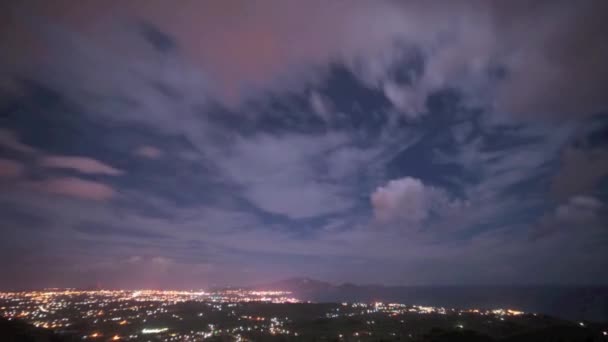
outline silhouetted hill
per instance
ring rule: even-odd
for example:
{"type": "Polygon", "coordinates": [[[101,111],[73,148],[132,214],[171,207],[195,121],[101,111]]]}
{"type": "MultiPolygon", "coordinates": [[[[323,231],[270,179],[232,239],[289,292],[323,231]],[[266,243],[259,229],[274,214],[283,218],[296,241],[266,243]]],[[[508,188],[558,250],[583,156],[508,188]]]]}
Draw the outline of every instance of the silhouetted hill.
{"type": "Polygon", "coordinates": [[[495,340],[488,336],[469,330],[460,331],[452,330],[447,331],[440,329],[434,329],[423,337],[417,340],[419,342],[494,342],[495,340]]]}
{"type": "Polygon", "coordinates": [[[489,336],[470,330],[458,331],[460,330],[452,330],[434,329],[417,340],[419,342],[456,342],[460,341],[465,342],[599,342],[607,340],[598,329],[584,329],[580,327],[572,325],[559,325],[528,332],[514,335],[510,337],[494,339],[489,336]]]}
{"type": "Polygon", "coordinates": [[[13,320],[10,321],[4,318],[0,317],[0,341],[5,342],[72,342],[77,341],[77,339],[69,336],[60,336],[47,329],[38,328],[25,322],[13,320]]]}
{"type": "Polygon", "coordinates": [[[546,328],[510,337],[500,341],[509,342],[595,342],[606,341],[606,337],[603,336],[601,332],[595,329],[584,329],[578,326],[566,325],[560,325],[546,328]]]}

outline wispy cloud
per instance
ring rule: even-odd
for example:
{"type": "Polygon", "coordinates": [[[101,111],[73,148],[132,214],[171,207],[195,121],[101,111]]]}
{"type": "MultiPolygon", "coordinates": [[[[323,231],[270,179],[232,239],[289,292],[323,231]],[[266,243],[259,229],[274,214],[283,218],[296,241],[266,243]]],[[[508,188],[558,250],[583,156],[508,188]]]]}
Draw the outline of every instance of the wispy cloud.
{"type": "Polygon", "coordinates": [[[19,177],[23,173],[24,169],[23,165],[17,161],[6,159],[0,158],[0,178],[12,178],[19,177]]]}
{"type": "Polygon", "coordinates": [[[103,183],[72,177],[64,177],[62,178],[56,178],[40,181],[36,181],[26,182],[21,185],[25,188],[45,192],[52,194],[68,196],[88,200],[107,200],[113,197],[117,192],[111,187],[103,183]]]}
{"type": "Polygon", "coordinates": [[[572,147],[568,147],[562,152],[559,170],[554,177],[552,184],[553,193],[559,198],[566,198],[570,196],[586,194],[592,193],[596,189],[598,184],[608,173],[608,151],[601,149],[577,149],[572,147]]]}
{"type": "Polygon", "coordinates": [[[133,152],[137,155],[145,158],[152,159],[157,159],[161,157],[163,153],[161,150],[156,147],[144,145],[146,146],[140,146],[133,152]]]}
{"type": "Polygon", "coordinates": [[[592,234],[599,229],[602,229],[602,222],[607,218],[607,214],[604,203],[593,197],[583,196],[576,196],[570,198],[564,203],[560,205],[552,212],[542,217],[539,222],[531,233],[532,238],[536,239],[541,238],[545,238],[549,235],[557,233],[578,234],[592,234]],[[579,230],[585,228],[585,232],[578,232],[572,230],[579,230]]]}
{"type": "Polygon", "coordinates": [[[69,169],[88,174],[98,174],[114,176],[122,175],[123,171],[112,167],[97,160],[88,157],[74,156],[45,156],[40,161],[41,165],[48,168],[69,169]]]}
{"type": "Polygon", "coordinates": [[[13,132],[9,130],[0,128],[0,145],[8,149],[13,150],[17,152],[29,154],[37,152],[35,149],[23,143],[19,140],[17,135],[13,132]]]}

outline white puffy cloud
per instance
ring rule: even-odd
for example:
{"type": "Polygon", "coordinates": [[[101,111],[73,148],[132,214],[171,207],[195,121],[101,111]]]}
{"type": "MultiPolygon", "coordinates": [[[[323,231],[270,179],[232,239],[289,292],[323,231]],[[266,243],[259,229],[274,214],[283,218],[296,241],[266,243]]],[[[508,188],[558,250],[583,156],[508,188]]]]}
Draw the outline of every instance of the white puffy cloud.
{"type": "Polygon", "coordinates": [[[427,186],[418,179],[409,177],[389,181],[386,185],[378,188],[371,196],[371,200],[374,211],[375,218],[381,222],[401,222],[416,225],[421,223],[430,217],[432,212],[439,210],[449,204],[449,200],[446,194],[441,190],[431,186],[427,186]]]}

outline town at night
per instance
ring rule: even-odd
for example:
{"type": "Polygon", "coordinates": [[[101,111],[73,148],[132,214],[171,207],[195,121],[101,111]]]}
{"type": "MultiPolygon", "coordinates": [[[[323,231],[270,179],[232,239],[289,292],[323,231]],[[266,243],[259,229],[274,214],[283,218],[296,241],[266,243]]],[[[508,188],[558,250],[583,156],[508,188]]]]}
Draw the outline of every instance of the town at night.
{"type": "Polygon", "coordinates": [[[375,341],[382,340],[421,341],[441,329],[447,331],[466,332],[478,340],[488,335],[484,341],[512,336],[508,341],[531,340],[526,334],[537,329],[546,329],[558,324],[574,330],[575,335],[592,337],[600,341],[608,335],[608,324],[603,325],[584,322],[572,322],[511,309],[461,309],[376,302],[372,303],[316,303],[300,301],[284,291],[265,291],[236,289],[211,291],[101,290],[48,289],[37,291],[0,293],[0,315],[9,321],[20,320],[53,332],[67,341],[218,341],[254,341],[258,340],[281,341],[375,341]]]}

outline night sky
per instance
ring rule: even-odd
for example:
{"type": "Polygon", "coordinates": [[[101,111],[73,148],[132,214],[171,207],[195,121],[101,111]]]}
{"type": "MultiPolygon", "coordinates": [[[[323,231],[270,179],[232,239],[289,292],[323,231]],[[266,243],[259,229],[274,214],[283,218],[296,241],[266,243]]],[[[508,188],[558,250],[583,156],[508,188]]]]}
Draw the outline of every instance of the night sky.
{"type": "Polygon", "coordinates": [[[0,7],[0,289],[55,287],[190,288],[261,283],[297,276],[340,282],[412,285],[545,284],[606,284],[608,280],[608,42],[608,1],[255,1],[8,1],[0,7]]]}

